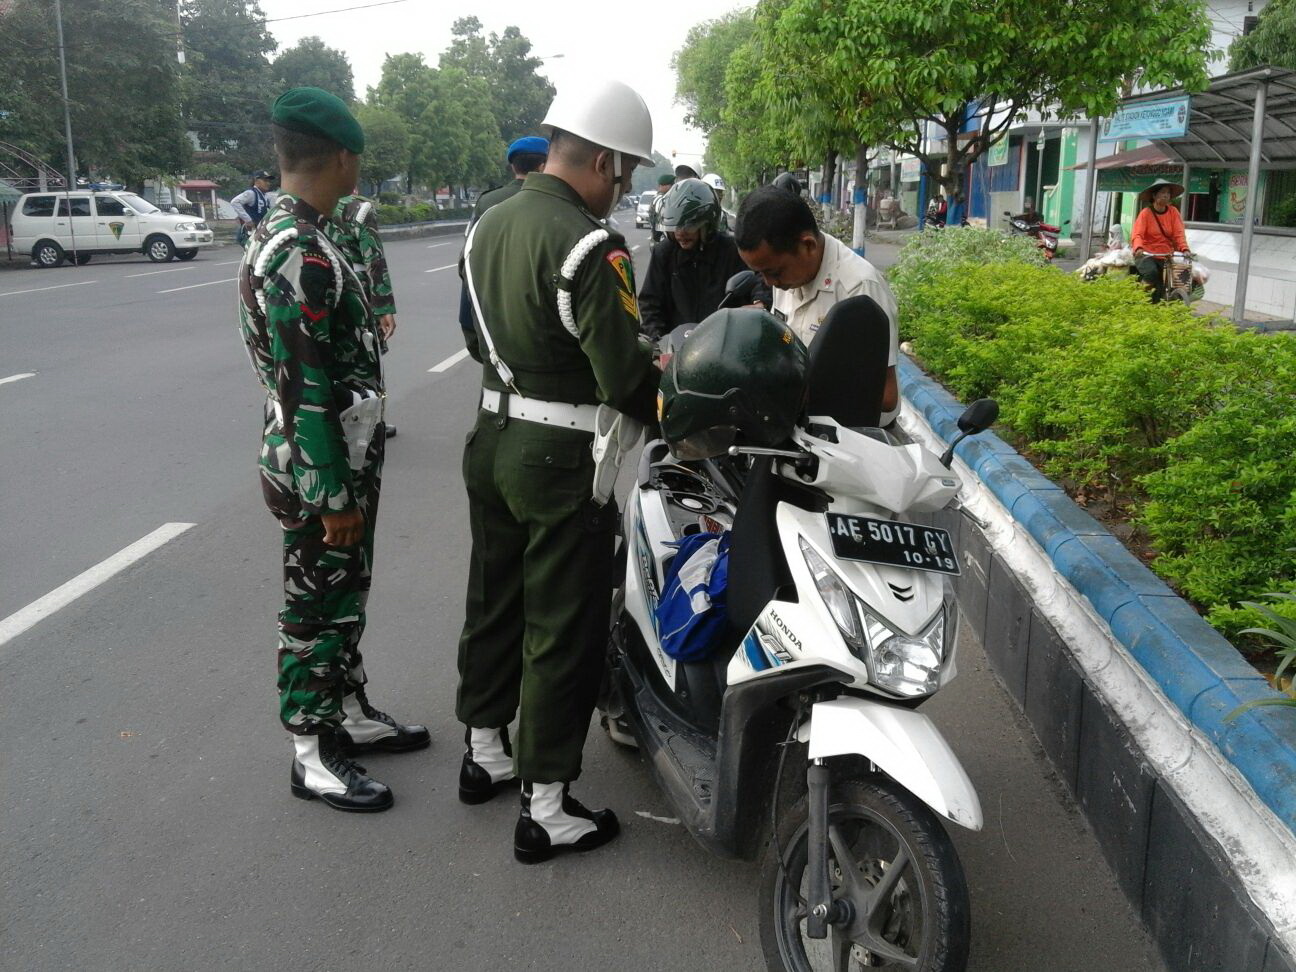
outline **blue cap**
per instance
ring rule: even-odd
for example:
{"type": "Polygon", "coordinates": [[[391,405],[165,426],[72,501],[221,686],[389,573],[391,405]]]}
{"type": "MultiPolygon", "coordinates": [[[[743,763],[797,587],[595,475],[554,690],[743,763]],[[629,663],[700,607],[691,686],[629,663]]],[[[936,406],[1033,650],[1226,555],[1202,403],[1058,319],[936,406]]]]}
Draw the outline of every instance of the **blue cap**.
{"type": "Polygon", "coordinates": [[[547,138],[536,136],[527,136],[515,140],[507,149],[507,161],[511,162],[517,154],[533,154],[547,156],[549,149],[549,142],[547,138]]]}

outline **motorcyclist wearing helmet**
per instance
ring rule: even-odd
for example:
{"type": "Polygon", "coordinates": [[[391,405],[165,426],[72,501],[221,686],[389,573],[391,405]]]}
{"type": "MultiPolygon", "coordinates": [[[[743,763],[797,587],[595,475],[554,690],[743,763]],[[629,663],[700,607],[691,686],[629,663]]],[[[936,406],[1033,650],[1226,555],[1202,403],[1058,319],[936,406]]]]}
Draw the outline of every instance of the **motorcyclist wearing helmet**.
{"type": "Polygon", "coordinates": [[[515,858],[535,864],[564,849],[589,850],[609,842],[619,831],[612,810],[587,811],[567,789],[581,773],[582,752],[602,675],[610,616],[617,508],[610,496],[596,497],[595,431],[615,412],[646,423],[655,420],[658,375],[648,346],[640,340],[632,261],[623,238],[605,222],[640,164],[652,162],[652,123],[644,100],[624,83],[604,80],[558,91],[542,124],[551,135],[545,171],[528,174],[520,191],[483,214],[466,241],[466,277],[483,358],[481,407],[465,447],[463,463],[472,537],[465,620],[458,650],[460,679],[455,710],[468,738],[459,779],[460,799],[472,805],[488,801],[516,777],[522,780],[521,814],[514,832],[515,858]],[[517,719],[511,749],[506,728],[517,719]]]}
{"type": "Polygon", "coordinates": [[[639,297],[643,333],[654,341],[681,324],[698,322],[715,311],[724,295],[726,281],[745,268],[732,236],[719,229],[720,207],[711,188],[699,179],[684,179],[673,185],[663,201],[660,223],[665,237],[654,246],[639,297]]]}
{"type": "Polygon", "coordinates": [[[871,297],[887,315],[891,334],[886,387],[883,396],[881,426],[889,425],[899,413],[899,396],[896,369],[898,342],[896,302],[885,277],[871,264],[835,238],[820,231],[805,200],[773,185],[758,188],[743,199],[739,208],[735,238],[742,260],[774,289],[772,309],[807,345],[812,342],[829,309],[844,298],[862,294],[871,297]]]}

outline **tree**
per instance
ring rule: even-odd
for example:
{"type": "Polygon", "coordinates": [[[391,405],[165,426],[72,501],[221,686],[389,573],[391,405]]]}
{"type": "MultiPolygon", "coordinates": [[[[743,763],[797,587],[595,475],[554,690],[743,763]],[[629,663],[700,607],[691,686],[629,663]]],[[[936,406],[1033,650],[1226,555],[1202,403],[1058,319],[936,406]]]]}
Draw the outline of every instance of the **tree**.
{"type": "Polygon", "coordinates": [[[368,90],[368,102],[370,106],[387,109],[401,118],[407,129],[407,158],[402,168],[406,174],[406,191],[412,191],[414,182],[423,179],[428,171],[428,157],[435,131],[429,132],[424,125],[425,112],[437,96],[435,83],[436,71],[424,62],[422,55],[409,53],[385,56],[379,83],[368,90]]]}
{"type": "MultiPolygon", "coordinates": [[[[111,5],[88,0],[63,0],[63,20],[70,112],[79,173],[117,179],[136,187],[147,177],[180,172],[191,153],[180,119],[175,30],[155,0],[119,0],[111,5]]],[[[13,0],[0,20],[6,38],[0,45],[0,75],[7,79],[0,97],[0,138],[36,155],[61,171],[66,170],[63,109],[53,5],[44,0],[13,0]]]]}
{"type": "Polygon", "coordinates": [[[479,78],[486,82],[501,141],[508,143],[519,137],[536,134],[556,90],[549,81],[537,73],[543,62],[531,55],[532,45],[516,26],[506,27],[503,33],[482,37],[482,23],[475,17],[457,19],[452,29],[453,39],[450,46],[441,56],[439,62],[442,69],[453,67],[462,69],[468,76],[479,78]]]}
{"type": "Polygon", "coordinates": [[[690,28],[682,48],[672,56],[672,67],[676,73],[676,101],[685,107],[684,122],[709,134],[722,125],[727,101],[725,89],[726,71],[735,52],[750,41],[756,30],[755,21],[749,10],[739,10],[718,19],[704,22],[690,28]]]}
{"type": "Polygon", "coordinates": [[[273,155],[269,129],[269,109],[275,93],[275,77],[268,57],[278,46],[265,27],[265,17],[255,0],[181,0],[182,36],[188,60],[183,78],[183,104],[186,121],[203,149],[222,154],[232,164],[244,171],[268,165],[273,155]]]}
{"type": "Polygon", "coordinates": [[[317,87],[335,94],[345,102],[349,103],[355,100],[352,70],[348,59],[343,51],[328,47],[318,36],[310,36],[302,39],[294,46],[282,52],[273,62],[272,70],[281,90],[304,86],[317,87]]]}
{"type": "Polygon", "coordinates": [[[886,145],[921,158],[930,174],[957,199],[961,194],[967,165],[1004,136],[1016,116],[1030,108],[1062,117],[1110,114],[1123,92],[1133,85],[1204,87],[1210,26],[1201,0],[1187,0],[1151,5],[1141,0],[1074,0],[1064,5],[1028,0],[999,0],[992,4],[951,3],[943,0],[762,0],[758,22],[777,84],[765,84],[763,94],[784,112],[830,121],[829,128],[850,132],[859,145],[886,145]],[[941,138],[937,149],[924,138],[929,124],[941,138]]]}
{"type": "Polygon", "coordinates": [[[1296,0],[1272,0],[1259,14],[1258,22],[1251,34],[1237,37],[1229,48],[1229,69],[1234,72],[1265,65],[1292,69],[1296,69],[1296,0]]]}
{"type": "Polygon", "coordinates": [[[392,110],[360,104],[354,111],[365,133],[366,149],[361,161],[361,175],[364,180],[377,185],[404,172],[409,161],[409,145],[410,137],[408,127],[399,114],[392,110]]]}

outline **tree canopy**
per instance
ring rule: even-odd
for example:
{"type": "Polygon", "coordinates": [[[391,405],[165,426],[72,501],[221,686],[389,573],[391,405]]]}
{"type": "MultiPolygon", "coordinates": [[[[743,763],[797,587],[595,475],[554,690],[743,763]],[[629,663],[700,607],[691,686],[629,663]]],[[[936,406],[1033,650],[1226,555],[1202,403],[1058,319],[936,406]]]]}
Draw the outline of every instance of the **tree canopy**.
{"type": "Polygon", "coordinates": [[[328,47],[318,36],[310,36],[301,39],[296,45],[283,51],[273,62],[272,70],[280,90],[303,86],[314,86],[330,92],[349,103],[355,100],[353,77],[350,63],[344,51],[328,47]]]}
{"type": "MultiPolygon", "coordinates": [[[[189,159],[190,149],[181,120],[174,21],[168,21],[154,0],[119,0],[111,6],[90,0],[63,0],[63,21],[71,121],[79,174],[115,178],[135,186],[154,174],[178,172],[189,159]]],[[[3,15],[4,39],[0,44],[0,75],[7,79],[0,89],[0,139],[35,155],[60,171],[66,170],[62,95],[59,80],[57,36],[53,5],[46,0],[13,0],[3,15]]]]}
{"type": "Polygon", "coordinates": [[[1251,34],[1237,37],[1229,48],[1229,67],[1232,72],[1265,65],[1292,69],[1296,69],[1296,0],[1272,0],[1260,13],[1257,25],[1251,34]]]}

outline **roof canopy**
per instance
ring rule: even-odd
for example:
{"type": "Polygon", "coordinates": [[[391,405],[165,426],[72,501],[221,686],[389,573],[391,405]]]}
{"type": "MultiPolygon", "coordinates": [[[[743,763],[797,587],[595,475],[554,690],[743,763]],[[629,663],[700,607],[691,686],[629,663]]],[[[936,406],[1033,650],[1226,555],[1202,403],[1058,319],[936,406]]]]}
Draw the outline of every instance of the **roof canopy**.
{"type": "Polygon", "coordinates": [[[1258,84],[1268,85],[1262,142],[1261,165],[1268,168],[1296,168],[1296,72],[1269,66],[1215,77],[1204,91],[1189,93],[1180,88],[1150,92],[1122,100],[1122,107],[1190,94],[1189,133],[1183,137],[1157,140],[1156,145],[1179,161],[1207,167],[1246,168],[1249,160],[1258,84]]]}

